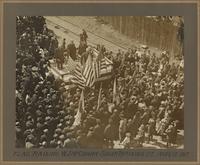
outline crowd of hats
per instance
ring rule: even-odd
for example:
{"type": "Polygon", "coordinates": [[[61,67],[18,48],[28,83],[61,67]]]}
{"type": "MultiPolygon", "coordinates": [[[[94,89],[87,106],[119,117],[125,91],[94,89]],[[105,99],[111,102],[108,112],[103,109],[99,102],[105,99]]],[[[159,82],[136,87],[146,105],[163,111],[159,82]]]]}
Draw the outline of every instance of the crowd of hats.
{"type": "Polygon", "coordinates": [[[35,146],[35,147],[46,146],[48,141],[49,137],[53,136],[56,124],[60,122],[59,113],[62,108],[63,103],[60,99],[61,87],[61,81],[55,80],[54,75],[48,71],[49,62],[48,60],[52,58],[54,53],[55,48],[58,46],[58,42],[53,32],[49,30],[46,26],[44,17],[38,16],[28,17],[24,16],[24,17],[19,16],[16,20],[17,45],[16,50],[16,143],[17,147],[23,147],[25,146],[29,148],[35,146]]]}
{"type": "Polygon", "coordinates": [[[167,21],[176,25],[178,24],[179,26],[179,22],[184,20],[183,19],[181,16],[145,16],[153,19],[156,21],[167,21]]]}
{"type": "Polygon", "coordinates": [[[168,52],[164,52],[160,55],[156,55],[148,50],[141,51],[140,48],[136,48],[130,49],[126,52],[119,51],[116,55],[112,56],[112,52],[105,50],[105,54],[113,61],[114,65],[113,75],[117,80],[117,95],[113,103],[113,80],[103,84],[100,107],[97,109],[99,93],[99,87],[85,91],[85,109],[82,113],[80,125],[75,127],[73,125],[78,108],[81,90],[77,88],[70,90],[65,88],[65,84],[60,79],[55,79],[48,69],[49,61],[53,56],[55,50],[58,46],[58,42],[53,32],[48,29],[45,23],[45,18],[38,16],[32,17],[17,17],[16,82],[16,147],[37,148],[114,148],[114,141],[122,141],[128,137],[135,147],[142,144],[145,140],[146,136],[158,135],[163,137],[166,135],[171,138],[173,143],[176,143],[177,128],[183,129],[183,122],[184,94],[183,89],[184,81],[183,66],[179,65],[180,61],[171,62],[168,52]]]}

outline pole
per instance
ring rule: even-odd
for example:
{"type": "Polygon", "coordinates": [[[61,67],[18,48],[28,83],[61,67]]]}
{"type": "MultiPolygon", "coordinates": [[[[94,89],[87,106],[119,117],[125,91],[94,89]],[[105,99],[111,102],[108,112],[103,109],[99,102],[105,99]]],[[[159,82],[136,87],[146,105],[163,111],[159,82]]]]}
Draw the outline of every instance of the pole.
{"type": "Polygon", "coordinates": [[[101,98],[102,86],[102,81],[100,86],[98,98],[97,111],[99,109],[101,102],[101,98]]]}
{"type": "Polygon", "coordinates": [[[113,104],[116,100],[116,89],[117,91],[116,86],[116,78],[114,79],[113,88],[113,104]]]}

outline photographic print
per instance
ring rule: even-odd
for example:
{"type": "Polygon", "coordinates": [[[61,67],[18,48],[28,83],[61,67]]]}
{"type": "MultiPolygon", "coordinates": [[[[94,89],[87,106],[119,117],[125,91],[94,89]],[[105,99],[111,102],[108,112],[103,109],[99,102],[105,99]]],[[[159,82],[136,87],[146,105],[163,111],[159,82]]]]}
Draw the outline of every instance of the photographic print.
{"type": "Polygon", "coordinates": [[[21,15],[16,17],[16,81],[15,98],[16,102],[15,143],[16,148],[32,149],[33,148],[42,149],[46,148],[87,149],[184,149],[184,25],[184,17],[176,15],[168,16],[56,16],[31,16],[21,15]]]}

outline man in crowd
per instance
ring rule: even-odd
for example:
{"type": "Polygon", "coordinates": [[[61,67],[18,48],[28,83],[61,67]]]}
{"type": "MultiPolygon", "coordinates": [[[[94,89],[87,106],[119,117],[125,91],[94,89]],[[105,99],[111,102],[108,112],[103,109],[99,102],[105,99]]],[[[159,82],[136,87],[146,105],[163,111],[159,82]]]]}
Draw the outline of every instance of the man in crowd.
{"type": "Polygon", "coordinates": [[[69,45],[68,43],[67,49],[70,57],[75,61],[77,58],[76,51],[76,47],[73,41],[71,41],[69,45]]]}

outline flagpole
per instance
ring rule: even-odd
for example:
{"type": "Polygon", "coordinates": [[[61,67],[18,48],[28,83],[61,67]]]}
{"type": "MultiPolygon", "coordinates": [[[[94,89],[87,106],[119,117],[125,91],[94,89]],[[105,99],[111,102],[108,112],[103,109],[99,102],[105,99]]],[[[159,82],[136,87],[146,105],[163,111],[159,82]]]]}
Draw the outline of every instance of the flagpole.
{"type": "Polygon", "coordinates": [[[101,83],[99,91],[98,100],[97,111],[99,109],[101,101],[101,97],[102,85],[102,81],[101,83]]]}
{"type": "Polygon", "coordinates": [[[113,104],[116,100],[116,89],[117,91],[116,86],[116,77],[115,77],[113,85],[113,104]]]}
{"type": "Polygon", "coordinates": [[[80,97],[78,110],[75,116],[74,115],[75,120],[74,121],[73,126],[77,126],[81,124],[81,120],[82,112],[85,111],[84,100],[84,89],[82,89],[81,96],[80,97]]]}

